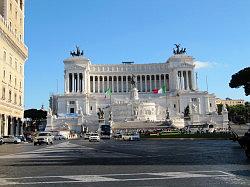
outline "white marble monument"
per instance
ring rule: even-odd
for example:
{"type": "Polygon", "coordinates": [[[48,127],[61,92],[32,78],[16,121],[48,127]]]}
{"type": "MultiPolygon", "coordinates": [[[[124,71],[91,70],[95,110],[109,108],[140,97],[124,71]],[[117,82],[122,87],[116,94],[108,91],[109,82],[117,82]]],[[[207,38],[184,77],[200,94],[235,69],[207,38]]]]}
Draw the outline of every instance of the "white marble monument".
{"type": "Polygon", "coordinates": [[[105,121],[108,122],[109,114],[112,110],[112,115],[113,125],[128,126],[124,124],[138,125],[139,128],[147,126],[148,122],[158,124],[166,120],[166,114],[177,128],[182,128],[186,125],[200,125],[206,123],[212,124],[217,128],[227,128],[228,120],[227,113],[224,109],[221,115],[216,112],[217,107],[215,103],[215,95],[207,92],[198,90],[197,81],[195,77],[194,66],[194,58],[185,54],[186,50],[178,46],[174,50],[174,54],[166,62],[160,63],[138,64],[131,62],[124,62],[121,64],[92,64],[90,60],[86,58],[78,48],[76,52],[71,52],[72,57],[68,58],[64,60],[64,94],[52,95],[50,99],[50,105],[51,111],[48,115],[47,125],[48,129],[61,129],[66,122],[68,129],[79,132],[82,128],[82,126],[86,126],[90,129],[98,128],[98,115],[97,117],[98,108],[104,109],[105,113],[105,121]],[[190,118],[184,118],[184,112],[187,105],[189,108],[190,118]],[[108,89],[112,90],[111,97],[105,93],[108,89]]]}

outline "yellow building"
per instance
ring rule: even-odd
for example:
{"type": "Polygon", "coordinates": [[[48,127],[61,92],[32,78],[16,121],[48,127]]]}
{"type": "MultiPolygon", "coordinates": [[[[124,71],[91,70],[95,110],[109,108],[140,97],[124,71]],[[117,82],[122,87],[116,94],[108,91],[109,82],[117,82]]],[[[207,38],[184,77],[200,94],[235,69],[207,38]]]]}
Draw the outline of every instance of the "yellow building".
{"type": "Polygon", "coordinates": [[[28,50],[24,43],[24,0],[0,0],[0,136],[7,135],[17,135],[22,134],[22,123],[24,108],[24,65],[28,55],[28,50]]]}
{"type": "Polygon", "coordinates": [[[231,106],[240,105],[244,105],[245,103],[245,101],[241,99],[235,99],[237,100],[226,98],[225,100],[217,98],[216,100],[216,104],[221,104],[231,106]]]}

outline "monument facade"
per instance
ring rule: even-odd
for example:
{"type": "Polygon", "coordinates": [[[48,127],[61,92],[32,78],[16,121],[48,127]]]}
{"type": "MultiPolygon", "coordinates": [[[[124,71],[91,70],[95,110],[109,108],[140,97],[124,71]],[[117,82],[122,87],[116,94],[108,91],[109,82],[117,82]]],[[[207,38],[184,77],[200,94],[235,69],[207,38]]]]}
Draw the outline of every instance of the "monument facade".
{"type": "Polygon", "coordinates": [[[105,121],[108,121],[111,112],[112,116],[112,125],[115,127],[136,127],[141,128],[151,125],[163,123],[167,118],[175,127],[182,128],[187,125],[200,125],[206,123],[212,124],[218,128],[223,128],[227,126],[227,116],[218,115],[215,100],[215,95],[207,92],[198,90],[197,81],[194,70],[194,58],[186,54],[186,48],[180,48],[180,44],[176,44],[173,54],[166,62],[160,63],[138,64],[131,62],[124,62],[120,64],[92,64],[90,60],[84,56],[83,52],[78,49],[74,52],[70,52],[72,56],[64,60],[64,94],[52,95],[50,99],[50,105],[51,111],[48,116],[48,130],[52,129],[55,130],[66,125],[69,129],[77,131],[81,130],[82,126],[86,126],[90,128],[98,126],[98,117],[97,115],[99,108],[104,110],[105,121]],[[188,108],[188,117],[183,115],[188,108]]]}

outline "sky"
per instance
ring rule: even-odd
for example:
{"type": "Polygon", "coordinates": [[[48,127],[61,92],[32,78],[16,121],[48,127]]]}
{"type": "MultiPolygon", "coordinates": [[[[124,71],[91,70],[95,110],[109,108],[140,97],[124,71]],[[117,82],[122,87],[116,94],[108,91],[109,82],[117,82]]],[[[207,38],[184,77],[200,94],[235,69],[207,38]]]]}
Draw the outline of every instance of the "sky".
{"type": "Polygon", "coordinates": [[[176,1],[170,0],[70,0],[25,0],[25,42],[29,49],[29,56],[25,66],[25,109],[35,108],[39,109],[43,104],[47,109],[49,97],[52,93],[63,93],[64,85],[63,75],[64,67],[63,60],[70,56],[69,51],[74,50],[77,44],[84,51],[84,55],[91,60],[92,64],[119,64],[123,61],[133,61],[138,64],[153,63],[164,63],[171,55],[175,43],[179,43],[187,49],[187,54],[194,57],[197,64],[198,80],[199,90],[207,91],[223,99],[228,98],[250,100],[250,96],[245,96],[243,88],[233,89],[228,86],[232,75],[242,69],[250,66],[250,14],[249,10],[250,0],[211,0],[207,1],[193,0],[180,0],[176,1]]]}

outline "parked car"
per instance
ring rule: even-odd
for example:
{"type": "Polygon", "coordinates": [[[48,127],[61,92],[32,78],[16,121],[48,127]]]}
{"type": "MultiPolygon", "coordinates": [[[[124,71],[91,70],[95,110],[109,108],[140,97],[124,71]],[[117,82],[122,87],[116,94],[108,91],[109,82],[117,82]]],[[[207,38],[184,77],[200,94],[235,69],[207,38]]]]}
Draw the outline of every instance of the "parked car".
{"type": "Polygon", "coordinates": [[[26,142],[26,138],[22,135],[17,135],[19,136],[15,136],[21,140],[21,142],[26,142]]]}
{"type": "Polygon", "coordinates": [[[90,133],[86,133],[85,132],[84,137],[85,140],[90,138],[88,137],[92,134],[90,133]]]}
{"type": "Polygon", "coordinates": [[[53,144],[53,138],[54,138],[52,134],[49,132],[40,132],[34,139],[34,146],[38,145],[36,144],[42,145],[40,144],[45,144],[50,145],[48,144],[53,144]]]}
{"type": "Polygon", "coordinates": [[[21,140],[18,138],[12,135],[6,135],[8,136],[3,136],[3,143],[15,143],[16,144],[21,143],[21,140]]]}
{"type": "Polygon", "coordinates": [[[100,137],[98,133],[93,133],[89,136],[89,140],[90,142],[95,141],[99,142],[100,141],[100,137]]]}
{"type": "Polygon", "coordinates": [[[0,137],[0,145],[4,144],[3,143],[3,139],[4,138],[0,137]]]}
{"type": "Polygon", "coordinates": [[[122,138],[122,134],[120,132],[116,132],[113,136],[114,139],[121,139],[122,138]]]}
{"type": "Polygon", "coordinates": [[[66,137],[60,134],[58,134],[54,136],[54,140],[66,140],[66,137]]]}

